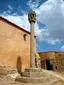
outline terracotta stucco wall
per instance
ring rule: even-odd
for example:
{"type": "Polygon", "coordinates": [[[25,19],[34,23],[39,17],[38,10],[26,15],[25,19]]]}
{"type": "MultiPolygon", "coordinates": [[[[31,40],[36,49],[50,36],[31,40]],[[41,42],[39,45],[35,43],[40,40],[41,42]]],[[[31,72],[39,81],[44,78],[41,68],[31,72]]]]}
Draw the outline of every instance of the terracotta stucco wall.
{"type": "Polygon", "coordinates": [[[46,58],[53,59],[55,59],[55,52],[47,52],[46,54],[46,58]]]}
{"type": "Polygon", "coordinates": [[[46,59],[46,52],[38,52],[38,53],[42,62],[43,61],[46,59]]]}
{"type": "Polygon", "coordinates": [[[30,34],[27,33],[23,31],[18,29],[11,25],[1,20],[0,21],[0,66],[10,66],[12,68],[16,69],[16,67],[19,71],[21,67],[21,69],[23,72],[25,68],[29,67],[30,59],[30,34]],[[23,36],[24,34],[28,35],[26,37],[26,41],[25,41],[23,36]]]}
{"type": "Polygon", "coordinates": [[[50,60],[50,65],[52,65],[54,67],[52,68],[54,71],[55,67],[54,69],[55,65],[54,66],[55,61],[55,52],[39,52],[38,54],[40,55],[41,61],[41,67],[45,69],[47,69],[46,64],[46,60],[50,60]]]}
{"type": "Polygon", "coordinates": [[[39,54],[41,59],[42,65],[41,67],[45,69],[46,69],[46,60],[49,59],[50,61],[50,65],[54,66],[53,67],[52,70],[62,72],[64,72],[64,52],[40,52],[39,54]]]}
{"type": "Polygon", "coordinates": [[[48,59],[55,59],[55,52],[38,52],[38,54],[39,54],[42,61],[48,59]]]}

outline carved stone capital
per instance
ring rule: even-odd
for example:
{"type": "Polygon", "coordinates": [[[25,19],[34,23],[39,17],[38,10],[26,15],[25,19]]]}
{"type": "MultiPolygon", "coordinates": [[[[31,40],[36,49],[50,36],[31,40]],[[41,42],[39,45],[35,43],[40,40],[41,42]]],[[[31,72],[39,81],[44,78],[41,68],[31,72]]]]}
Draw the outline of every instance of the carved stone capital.
{"type": "Polygon", "coordinates": [[[35,11],[31,11],[33,10],[29,11],[28,16],[29,23],[34,22],[35,24],[36,20],[36,15],[35,11]]]}

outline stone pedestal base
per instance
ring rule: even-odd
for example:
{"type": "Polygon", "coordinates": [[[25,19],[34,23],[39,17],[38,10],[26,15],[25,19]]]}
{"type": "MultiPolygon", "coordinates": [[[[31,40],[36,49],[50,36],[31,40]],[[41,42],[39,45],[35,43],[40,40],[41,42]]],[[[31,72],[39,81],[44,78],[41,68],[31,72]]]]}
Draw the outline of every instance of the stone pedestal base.
{"type": "Polygon", "coordinates": [[[25,69],[25,72],[41,72],[43,70],[40,68],[29,68],[25,69]]]}
{"type": "Polygon", "coordinates": [[[21,73],[21,75],[19,76],[17,76],[16,81],[19,81],[25,83],[42,83],[43,81],[43,73],[41,68],[28,68],[30,69],[25,69],[25,72],[21,73]]]}
{"type": "Polygon", "coordinates": [[[25,72],[21,73],[21,76],[26,77],[41,77],[42,71],[42,69],[40,68],[28,68],[30,69],[25,69],[25,72]]]}
{"type": "MultiPolygon", "coordinates": [[[[16,78],[16,82],[17,81],[24,83],[45,83],[47,80],[46,80],[42,77],[35,77],[37,78],[31,77],[25,77],[19,76],[16,78]]],[[[48,80],[48,81],[49,81],[50,80],[48,80]]]]}

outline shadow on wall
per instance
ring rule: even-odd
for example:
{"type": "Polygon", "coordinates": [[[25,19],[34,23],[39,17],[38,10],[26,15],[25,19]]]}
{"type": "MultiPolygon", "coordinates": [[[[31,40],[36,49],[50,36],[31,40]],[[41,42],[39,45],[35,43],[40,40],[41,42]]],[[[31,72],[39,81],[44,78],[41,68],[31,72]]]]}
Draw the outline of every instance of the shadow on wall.
{"type": "Polygon", "coordinates": [[[17,71],[20,73],[22,70],[22,63],[20,55],[17,59],[17,71]]]}

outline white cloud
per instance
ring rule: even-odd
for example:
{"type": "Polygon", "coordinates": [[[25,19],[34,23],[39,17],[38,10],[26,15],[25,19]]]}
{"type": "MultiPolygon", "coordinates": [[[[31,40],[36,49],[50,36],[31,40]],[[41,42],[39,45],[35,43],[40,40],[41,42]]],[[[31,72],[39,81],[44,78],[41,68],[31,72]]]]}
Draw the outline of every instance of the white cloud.
{"type": "MultiPolygon", "coordinates": [[[[10,14],[13,10],[12,6],[10,5],[8,5],[8,9],[9,10],[5,11],[6,14],[10,14]]],[[[4,14],[4,11],[3,13],[4,14]]]]}
{"type": "Polygon", "coordinates": [[[47,29],[48,29],[49,34],[49,38],[50,37],[53,39],[57,39],[64,40],[64,1],[62,0],[49,0],[47,1],[38,8],[35,10],[37,14],[38,21],[39,21],[43,24],[45,24],[47,29]]]}
{"type": "Polygon", "coordinates": [[[60,40],[58,39],[54,39],[51,38],[47,39],[47,42],[50,44],[55,45],[56,43],[60,43],[60,40]]]}
{"type": "Polygon", "coordinates": [[[8,5],[9,10],[13,10],[13,9],[11,5],[8,5]]]}
{"type": "Polygon", "coordinates": [[[43,29],[37,30],[36,34],[40,40],[44,40],[47,39],[47,38],[49,34],[48,35],[48,31],[49,30],[45,29],[41,28],[43,29]]]}
{"type": "Polygon", "coordinates": [[[4,17],[8,20],[14,23],[19,26],[24,28],[25,29],[29,31],[29,23],[27,17],[27,15],[25,13],[23,16],[15,15],[1,15],[4,17]]]}
{"type": "Polygon", "coordinates": [[[34,0],[29,0],[27,3],[27,5],[31,8],[29,9],[34,9],[38,7],[39,5],[39,0],[36,0],[32,1],[34,0]]]}
{"type": "Polygon", "coordinates": [[[61,48],[61,51],[64,51],[64,44],[61,48]]]}
{"type": "MultiPolygon", "coordinates": [[[[41,4],[40,7],[38,7],[39,3],[38,1],[37,6],[34,4],[32,0],[29,0],[27,4],[29,7],[36,11],[37,16],[37,20],[43,24],[47,25],[46,26],[46,29],[41,28],[43,29],[37,29],[39,30],[35,29],[37,30],[36,35],[38,36],[39,40],[48,42],[48,43],[52,44],[56,44],[56,43],[61,41],[59,40],[63,40],[64,39],[63,35],[64,37],[64,28],[63,30],[64,26],[64,23],[63,25],[64,19],[64,4],[63,0],[49,0],[44,3],[41,4]],[[59,35],[60,34],[62,35],[59,35]]],[[[36,24],[38,28],[40,27],[38,26],[40,25],[36,24]]],[[[38,0],[34,1],[36,2],[38,0]]]]}
{"type": "MultiPolygon", "coordinates": [[[[26,14],[24,14],[21,16],[16,13],[15,13],[11,15],[9,14],[5,11],[1,14],[0,15],[2,16],[8,20],[14,23],[19,26],[24,28],[25,30],[30,31],[30,25],[28,19],[28,15],[26,14]]],[[[34,31],[35,29],[35,34],[38,34],[39,30],[39,25],[38,27],[37,20],[35,24],[35,27],[34,31]]]]}
{"type": "Polygon", "coordinates": [[[10,14],[12,12],[9,10],[6,11],[10,14]]]}
{"type": "MultiPolygon", "coordinates": [[[[62,0],[49,0],[39,6],[39,0],[34,0],[36,1],[29,0],[27,4],[30,8],[36,11],[37,16],[37,20],[35,24],[35,33],[37,37],[38,37],[40,41],[44,41],[54,45],[55,44],[58,42],[60,42],[60,40],[64,40],[64,1],[62,0]],[[45,28],[41,27],[40,29],[40,27],[37,22],[37,21],[41,22],[41,23],[46,25],[46,27],[45,28]]],[[[30,26],[28,20],[28,19],[27,15],[24,11],[22,16],[20,16],[16,13],[15,13],[11,15],[7,14],[6,10],[2,15],[8,19],[9,20],[18,25],[23,27],[27,30],[30,30],[30,26]]],[[[12,6],[11,8],[9,4],[9,9],[13,10],[12,9],[12,6]]]]}
{"type": "Polygon", "coordinates": [[[37,30],[36,35],[38,38],[38,40],[47,42],[48,43],[54,45],[57,43],[60,43],[60,40],[58,39],[54,39],[49,36],[49,33],[47,29],[42,29],[44,28],[37,30]]]}

